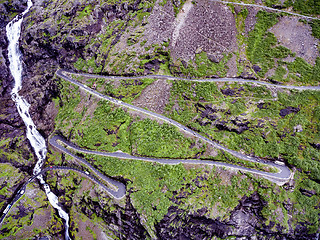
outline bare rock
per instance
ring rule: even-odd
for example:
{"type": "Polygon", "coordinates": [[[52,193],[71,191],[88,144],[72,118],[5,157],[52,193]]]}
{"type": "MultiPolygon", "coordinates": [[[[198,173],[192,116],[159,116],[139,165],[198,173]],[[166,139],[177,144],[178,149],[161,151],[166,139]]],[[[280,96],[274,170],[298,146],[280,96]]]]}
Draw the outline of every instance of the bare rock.
{"type": "Polygon", "coordinates": [[[303,130],[302,126],[300,124],[296,126],[295,125],[294,130],[296,132],[302,132],[303,130]]]}
{"type": "Polygon", "coordinates": [[[285,117],[287,115],[291,113],[296,113],[300,111],[300,108],[297,107],[297,108],[289,106],[290,107],[284,108],[286,109],[281,109],[279,114],[281,117],[285,117]]]}

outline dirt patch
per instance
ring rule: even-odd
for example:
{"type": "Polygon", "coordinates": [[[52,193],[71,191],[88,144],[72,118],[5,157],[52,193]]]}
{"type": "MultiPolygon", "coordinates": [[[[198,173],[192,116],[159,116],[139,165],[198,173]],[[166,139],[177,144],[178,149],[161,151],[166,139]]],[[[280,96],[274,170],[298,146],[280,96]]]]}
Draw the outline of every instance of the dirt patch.
{"type": "MultiPolygon", "coordinates": [[[[81,123],[85,122],[88,116],[90,118],[95,115],[94,114],[95,111],[98,106],[98,104],[99,100],[96,98],[91,98],[91,99],[83,103],[83,107],[84,109],[87,108],[87,110],[84,115],[81,121],[81,123]]],[[[82,100],[81,101],[82,103],[82,100]]]]}
{"type": "Polygon", "coordinates": [[[220,61],[223,57],[223,53],[228,53],[236,50],[236,35],[237,31],[234,17],[228,6],[219,3],[200,0],[198,1],[190,7],[186,8],[187,14],[181,14],[180,25],[179,22],[175,24],[176,28],[174,32],[176,40],[172,41],[170,45],[171,54],[174,59],[180,58],[187,61],[194,59],[196,52],[204,51],[213,56],[220,61]]]}
{"type": "Polygon", "coordinates": [[[93,183],[93,182],[87,179],[83,179],[85,180],[82,180],[81,184],[81,188],[79,188],[79,193],[76,195],[82,196],[84,192],[90,191],[89,192],[89,196],[93,198],[94,197],[96,197],[96,195],[94,191],[92,191],[93,183]]]}
{"type": "Polygon", "coordinates": [[[238,74],[237,63],[237,56],[235,55],[233,55],[230,60],[229,60],[227,64],[228,68],[228,71],[226,77],[236,77],[238,76],[237,72],[238,74]]]}
{"type": "Polygon", "coordinates": [[[27,232],[32,232],[33,229],[39,229],[48,227],[48,219],[51,219],[51,209],[47,209],[43,208],[43,209],[37,211],[37,213],[33,215],[33,224],[30,226],[24,226],[24,230],[27,232]]]}
{"type": "Polygon", "coordinates": [[[311,28],[310,26],[299,21],[299,19],[295,17],[290,17],[286,16],[281,18],[279,22],[270,29],[270,30],[277,38],[280,44],[288,48],[292,51],[296,53],[296,56],[305,59],[309,63],[313,65],[315,61],[319,54],[317,47],[320,41],[316,39],[311,35],[311,28]]]}
{"type": "Polygon", "coordinates": [[[230,181],[231,177],[235,174],[233,173],[232,172],[227,170],[225,170],[221,169],[223,168],[217,168],[217,174],[220,176],[221,182],[220,184],[226,186],[231,185],[231,179],[230,181]]]}
{"type": "Polygon", "coordinates": [[[132,102],[133,105],[138,107],[147,108],[152,111],[158,113],[162,114],[164,113],[164,109],[166,105],[169,101],[171,84],[163,80],[157,80],[148,86],[142,91],[140,96],[132,102]]]}
{"type": "Polygon", "coordinates": [[[191,0],[187,0],[182,8],[178,14],[175,20],[174,26],[174,30],[172,34],[172,46],[175,46],[180,33],[180,29],[184,26],[186,19],[188,15],[188,14],[193,6],[191,2],[191,0]]]}
{"type": "Polygon", "coordinates": [[[78,225],[78,229],[77,236],[80,237],[80,235],[82,239],[95,239],[97,236],[97,239],[109,239],[102,229],[106,227],[107,226],[100,226],[101,222],[97,223],[94,223],[89,219],[85,216],[81,214],[75,213],[76,217],[81,221],[77,221],[78,225]]]}
{"type": "Polygon", "coordinates": [[[212,156],[210,157],[216,157],[218,154],[219,149],[218,151],[218,149],[213,147],[213,146],[209,144],[208,143],[207,148],[203,156],[206,157],[212,156]]]}

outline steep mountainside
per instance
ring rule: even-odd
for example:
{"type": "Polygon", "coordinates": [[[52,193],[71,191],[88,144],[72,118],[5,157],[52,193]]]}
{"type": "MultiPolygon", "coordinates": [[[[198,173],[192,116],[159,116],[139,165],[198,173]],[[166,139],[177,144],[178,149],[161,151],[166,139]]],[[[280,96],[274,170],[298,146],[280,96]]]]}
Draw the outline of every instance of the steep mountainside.
{"type": "MultiPolygon", "coordinates": [[[[320,57],[319,53],[320,21],[272,11],[257,7],[202,0],[118,0],[97,1],[35,0],[32,9],[25,17],[22,27],[20,46],[23,56],[23,88],[20,92],[30,104],[30,113],[40,133],[48,140],[54,132],[85,149],[109,152],[121,151],[136,156],[162,158],[215,160],[268,171],[274,171],[264,165],[245,162],[155,118],[116,105],[100,99],[56,76],[57,69],[66,69],[78,73],[89,73],[101,76],[68,75],[101,93],[168,117],[232,150],[272,161],[280,161],[289,166],[294,175],[285,185],[279,186],[257,175],[216,167],[183,164],[167,165],[77,153],[106,175],[126,184],[127,194],[122,200],[114,199],[88,179],[78,173],[62,171],[47,172],[46,179],[70,216],[70,236],[75,239],[166,239],[317,239],[320,232],[320,104],[320,91],[300,91],[250,84],[223,82],[191,82],[190,78],[240,78],[279,84],[305,86],[318,86],[320,79],[320,57]],[[186,80],[168,80],[148,78],[150,74],[167,75],[186,78],[186,80]],[[131,77],[146,76],[139,79],[105,79],[110,75],[131,77]]],[[[35,158],[25,135],[25,128],[10,95],[13,80],[9,72],[5,26],[16,14],[21,13],[26,5],[25,1],[5,1],[0,2],[0,178],[0,208],[2,212],[21,184],[31,176],[35,158]]],[[[0,229],[0,239],[63,239],[63,222],[46,200],[43,192],[36,181],[28,187],[26,193],[9,214],[0,229]]],[[[49,146],[46,166],[62,165],[90,171],[69,156],[49,146]]],[[[320,14],[316,7],[303,8],[299,1],[289,2],[264,1],[259,4],[290,10],[305,14],[320,14]]]]}

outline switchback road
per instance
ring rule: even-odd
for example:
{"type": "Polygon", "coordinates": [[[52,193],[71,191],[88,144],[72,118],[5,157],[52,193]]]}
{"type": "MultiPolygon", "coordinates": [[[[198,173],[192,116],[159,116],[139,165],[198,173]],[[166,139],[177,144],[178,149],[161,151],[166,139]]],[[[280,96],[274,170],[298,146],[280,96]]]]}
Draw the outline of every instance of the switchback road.
{"type": "MultiPolygon", "coordinates": [[[[289,180],[291,176],[291,172],[287,166],[280,165],[270,162],[264,161],[258,158],[247,156],[238,152],[229,149],[194,131],[175,121],[171,119],[161,115],[142,108],[138,107],[132,105],[102,94],[94,90],[72,78],[64,74],[65,70],[58,70],[56,74],[63,79],[77,86],[95,96],[113,103],[119,106],[125,107],[142,113],[158,119],[173,125],[180,129],[180,130],[192,135],[202,140],[219,149],[229,153],[238,158],[247,161],[266,164],[279,170],[279,173],[269,173],[251,169],[245,168],[230,164],[223,164],[223,166],[248,172],[252,172],[268,179],[279,184],[283,184],[289,180]]],[[[108,153],[109,154],[104,156],[127,158],[140,160],[147,161],[152,161],[161,163],[172,164],[185,163],[218,165],[222,166],[221,163],[209,161],[189,160],[173,160],[178,162],[173,162],[169,159],[161,159],[143,158],[132,156],[127,154],[121,155],[124,153],[108,153]],[[194,161],[196,162],[189,162],[194,161]]],[[[103,155],[107,153],[100,153],[95,151],[84,150],[77,147],[73,147],[76,151],[86,151],[86,153],[97,154],[103,155]]],[[[123,79],[123,77],[117,77],[113,76],[109,79],[123,79]]],[[[166,76],[161,76],[173,80],[178,78],[166,76]]],[[[156,75],[151,75],[151,77],[158,78],[160,77],[156,75]]],[[[88,74],[80,74],[83,76],[93,76],[88,74]]],[[[69,143],[63,142],[70,147],[73,146],[69,143]]],[[[57,138],[54,139],[49,142],[55,141],[57,138]]],[[[98,77],[100,75],[93,75],[98,77]]],[[[150,76],[144,76],[149,78],[150,76]]]]}
{"type": "MultiPolygon", "coordinates": [[[[99,177],[100,177],[107,182],[117,187],[118,189],[119,190],[115,191],[107,186],[101,182],[95,177],[91,175],[87,172],[74,168],[61,166],[52,166],[46,168],[42,170],[38,174],[34,175],[25,182],[14,197],[10,204],[8,204],[2,215],[0,219],[0,225],[2,224],[5,218],[15,203],[25,194],[27,185],[37,178],[38,176],[42,175],[46,172],[48,171],[59,170],[72,171],[77,172],[93,181],[95,183],[102,187],[105,190],[111,195],[115,198],[119,199],[125,196],[126,189],[124,184],[121,183],[110,178],[106,177],[100,173],[99,172],[99,177]]],[[[89,168],[92,170],[96,173],[98,172],[97,170],[89,168]]]]}
{"type": "MultiPolygon", "coordinates": [[[[84,164],[97,174],[96,169],[92,166],[85,160],[77,156],[61,145],[63,144],[75,151],[87,154],[91,154],[109,157],[124,159],[138,160],[148,162],[155,162],[161,164],[168,164],[172,165],[181,164],[208,165],[220,167],[224,167],[229,169],[256,174],[265,178],[275,183],[279,184],[283,184],[287,182],[291,177],[291,173],[287,166],[280,165],[269,162],[263,162],[267,165],[275,168],[279,171],[276,173],[266,172],[248,168],[231,164],[215,161],[202,160],[194,159],[174,159],[154,158],[135,156],[130,155],[126,153],[120,152],[103,152],[84,149],[68,141],[62,137],[58,135],[54,135],[49,141],[50,144],[61,151],[71,156],[80,162],[84,164]]],[[[110,183],[116,186],[120,188],[114,180],[110,183]]],[[[105,181],[109,181],[109,178],[105,177],[104,178],[105,181]]]]}

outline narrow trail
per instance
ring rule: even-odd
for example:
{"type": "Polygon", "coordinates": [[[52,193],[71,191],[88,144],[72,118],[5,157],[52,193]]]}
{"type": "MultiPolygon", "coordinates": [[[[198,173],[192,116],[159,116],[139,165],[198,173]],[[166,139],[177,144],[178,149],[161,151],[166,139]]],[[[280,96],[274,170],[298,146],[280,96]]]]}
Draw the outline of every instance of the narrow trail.
{"type": "Polygon", "coordinates": [[[184,4],[181,10],[178,14],[176,18],[175,19],[174,26],[175,26],[174,30],[172,34],[172,46],[175,46],[176,44],[176,42],[180,34],[180,31],[182,27],[185,23],[185,21],[190,10],[191,10],[193,3],[192,5],[191,0],[187,0],[184,4]]]}

